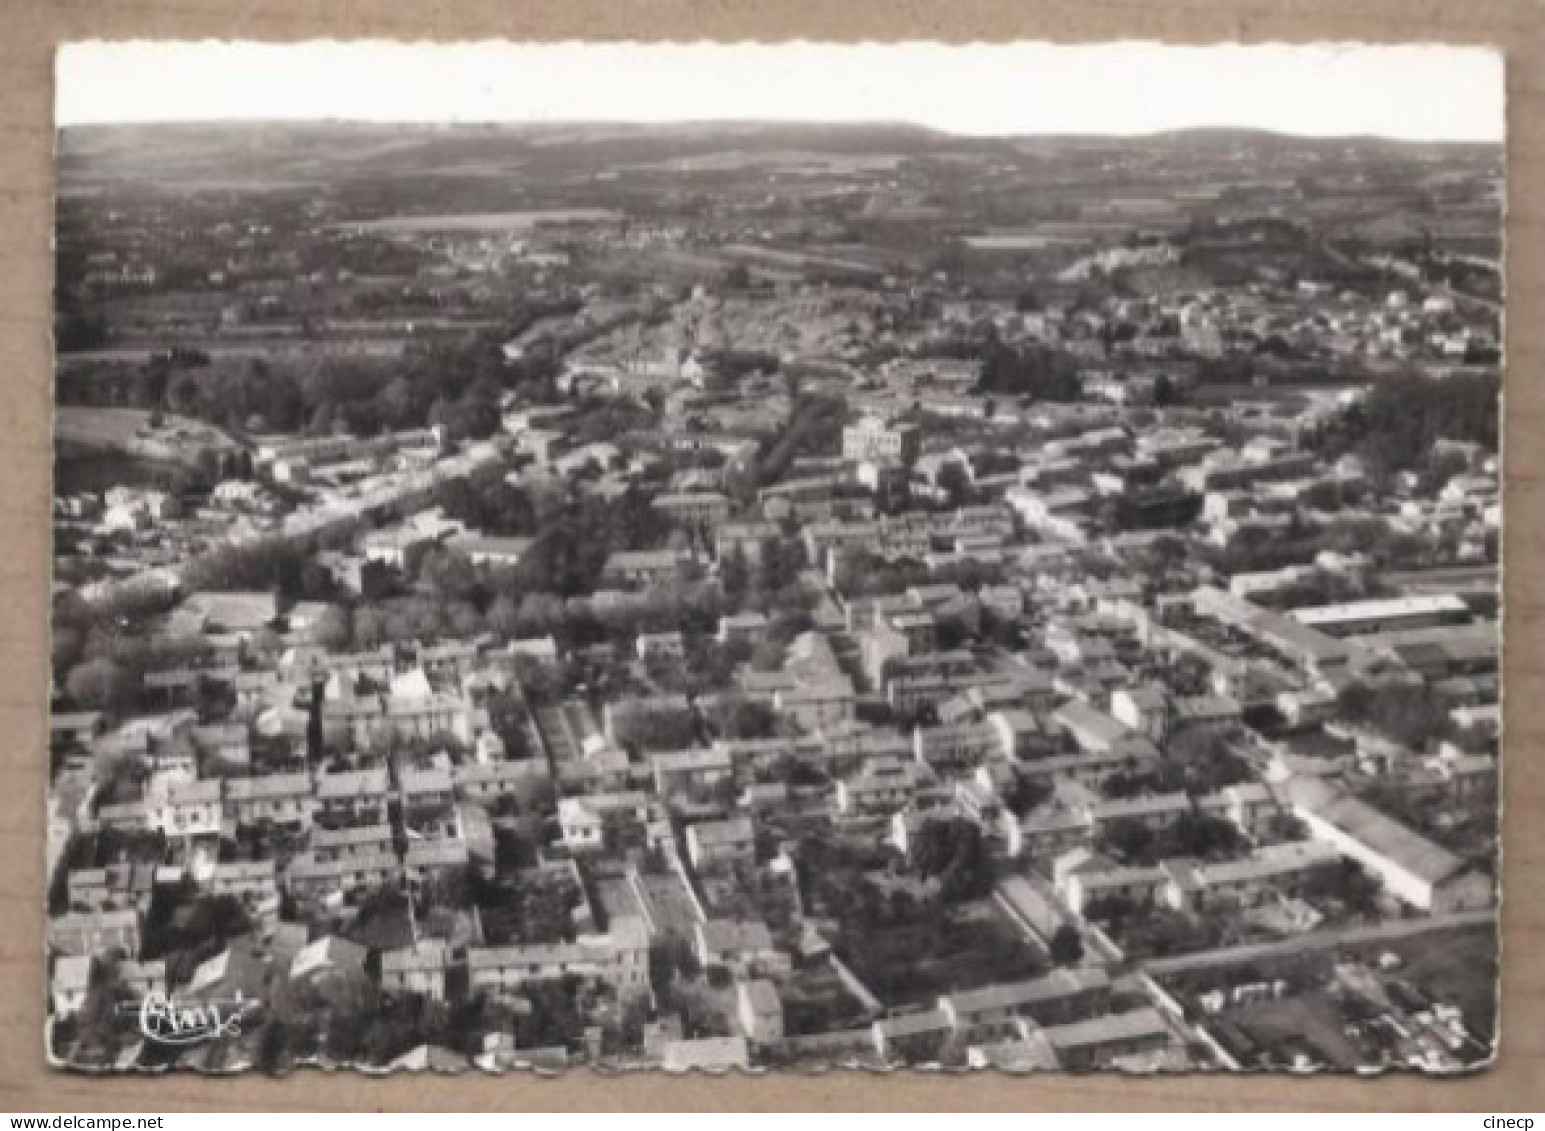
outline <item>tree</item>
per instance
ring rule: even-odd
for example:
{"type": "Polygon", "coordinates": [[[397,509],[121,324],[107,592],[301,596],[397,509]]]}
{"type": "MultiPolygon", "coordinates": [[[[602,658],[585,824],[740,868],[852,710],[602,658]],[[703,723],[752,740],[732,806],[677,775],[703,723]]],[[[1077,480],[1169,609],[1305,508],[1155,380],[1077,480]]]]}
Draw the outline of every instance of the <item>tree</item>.
{"type": "Polygon", "coordinates": [[[517,620],[518,633],[524,637],[546,635],[562,625],[565,606],[561,598],[550,592],[533,592],[526,594],[521,603],[517,620]]]}
{"type": "Polygon", "coordinates": [[[322,713],[322,706],[325,693],[325,683],[321,680],[313,680],[307,714],[306,747],[308,766],[314,769],[320,766],[324,750],[324,735],[322,713]]]}
{"type": "Polygon", "coordinates": [[[757,586],[765,599],[793,584],[803,563],[801,550],[797,543],[787,542],[779,537],[765,540],[761,547],[758,562],[757,586]]]}
{"type": "Polygon", "coordinates": [[[86,634],[82,629],[61,623],[56,620],[52,636],[52,662],[54,671],[61,675],[67,672],[83,658],[86,639],[86,634]]]}
{"type": "Polygon", "coordinates": [[[259,1041],[258,1063],[261,1070],[271,1074],[285,1071],[290,1065],[293,1059],[291,1051],[291,1031],[288,1025],[275,1016],[269,1020],[262,1030],[259,1041]]]}
{"type": "Polygon", "coordinates": [[[951,460],[940,469],[938,478],[940,489],[945,492],[949,507],[961,507],[971,502],[973,490],[970,478],[964,465],[959,461],[951,460]]]}
{"type": "Polygon", "coordinates": [[[1241,844],[1242,837],[1237,828],[1232,822],[1201,812],[1193,811],[1182,814],[1176,826],[1175,837],[1185,854],[1203,859],[1226,857],[1237,851],[1241,844]]]}
{"type": "Polygon", "coordinates": [[[71,697],[88,708],[112,711],[127,707],[134,698],[137,682],[129,671],[109,657],[98,657],[73,666],[66,678],[66,687],[71,697]]]}
{"type": "Polygon", "coordinates": [[[475,605],[467,601],[461,601],[452,605],[448,610],[447,617],[451,634],[459,639],[469,639],[479,636],[485,631],[486,621],[478,612],[475,605]]]}
{"type": "Polygon", "coordinates": [[[1067,967],[1075,965],[1081,961],[1084,953],[1084,948],[1081,934],[1072,924],[1063,923],[1052,936],[1049,948],[1051,960],[1057,967],[1067,967]]]}
{"type": "Polygon", "coordinates": [[[1496,372],[1477,374],[1455,374],[1439,378],[1417,377],[1391,377],[1377,381],[1363,403],[1351,406],[1319,435],[1322,453],[1332,458],[1347,450],[1358,452],[1367,462],[1376,479],[1401,470],[1419,468],[1440,439],[1474,443],[1490,453],[1498,450],[1500,377],[1496,372]]]}
{"type": "Polygon", "coordinates": [[[957,902],[980,897],[990,890],[992,882],[990,862],[983,846],[980,828],[970,821],[958,819],[943,820],[929,819],[920,827],[914,858],[919,870],[926,878],[939,878],[941,896],[948,902],[957,902]]]}
{"type": "Polygon", "coordinates": [[[382,600],[392,595],[397,586],[397,577],[392,567],[383,562],[371,560],[363,563],[360,569],[360,594],[364,600],[372,602],[382,600]]]}
{"type": "Polygon", "coordinates": [[[323,601],[331,600],[337,593],[337,585],[330,571],[319,562],[309,558],[301,563],[298,575],[299,598],[306,600],[323,601]]]}
{"type": "Polygon", "coordinates": [[[1365,917],[1376,915],[1381,885],[1379,879],[1356,861],[1344,856],[1339,861],[1320,866],[1306,876],[1302,888],[1303,894],[1312,902],[1320,900],[1337,900],[1352,914],[1365,917]]]}
{"type": "Polygon", "coordinates": [[[437,595],[447,599],[464,600],[472,594],[477,585],[477,577],[471,561],[466,555],[455,550],[441,549],[427,554],[421,562],[418,575],[421,582],[437,595]]]}
{"type": "Polygon", "coordinates": [[[528,739],[529,717],[523,702],[516,694],[506,690],[494,691],[487,699],[487,707],[491,729],[504,745],[506,758],[514,760],[530,757],[532,753],[528,739]]]}
{"type": "Polygon", "coordinates": [[[1153,834],[1147,826],[1135,818],[1118,818],[1107,823],[1103,831],[1104,845],[1116,859],[1131,863],[1138,862],[1151,847],[1154,840],[1153,834]]]}
{"type": "Polygon", "coordinates": [[[720,563],[720,579],[725,593],[733,607],[738,607],[748,587],[750,580],[749,564],[741,545],[737,542],[726,552],[720,563]]]}
{"type": "Polygon", "coordinates": [[[1138,905],[1132,896],[1120,892],[1097,897],[1088,902],[1084,909],[1084,915],[1086,919],[1110,924],[1118,930],[1128,917],[1138,910],[1138,905]]]}
{"type": "Polygon", "coordinates": [[[354,646],[363,650],[374,650],[386,640],[386,628],[385,619],[381,611],[375,608],[368,607],[359,609],[353,619],[353,634],[354,646]]]}
{"type": "Polygon", "coordinates": [[[1341,480],[1327,479],[1312,484],[1301,496],[1302,504],[1309,509],[1332,512],[1342,510],[1345,487],[1341,480]]]}
{"type": "Polygon", "coordinates": [[[1053,790],[1043,779],[1017,775],[1002,790],[1003,801],[1008,810],[1018,817],[1023,817],[1050,798],[1053,790]]]}
{"type": "Polygon", "coordinates": [[[308,635],[313,645],[333,651],[344,651],[351,647],[353,640],[353,619],[349,609],[339,605],[332,605],[322,612],[310,628],[308,635]]]}
{"type": "Polygon", "coordinates": [[[1012,397],[1031,397],[1038,400],[1063,402],[1077,400],[1082,393],[1075,369],[1062,358],[1054,356],[1044,348],[1032,346],[1015,349],[994,340],[985,351],[978,392],[1012,397]]]}
{"type": "Polygon", "coordinates": [[[507,594],[502,594],[494,600],[487,613],[487,625],[490,631],[507,640],[516,636],[519,623],[519,615],[517,606],[513,598],[507,594]]]}
{"type": "Polygon", "coordinates": [[[1347,685],[1338,695],[1340,713],[1351,723],[1378,731],[1394,741],[1416,750],[1422,750],[1448,736],[1453,731],[1453,723],[1443,705],[1423,688],[1401,685],[1373,687],[1355,682],[1347,685]]]}
{"type": "Polygon", "coordinates": [[[778,714],[772,706],[763,701],[747,699],[739,695],[733,695],[722,698],[716,715],[725,737],[737,739],[754,739],[771,737],[777,733],[778,714]]]}
{"type": "Polygon", "coordinates": [[[691,946],[684,939],[668,937],[652,945],[649,952],[651,985],[657,993],[679,978],[685,980],[694,980],[702,971],[691,946]]]}

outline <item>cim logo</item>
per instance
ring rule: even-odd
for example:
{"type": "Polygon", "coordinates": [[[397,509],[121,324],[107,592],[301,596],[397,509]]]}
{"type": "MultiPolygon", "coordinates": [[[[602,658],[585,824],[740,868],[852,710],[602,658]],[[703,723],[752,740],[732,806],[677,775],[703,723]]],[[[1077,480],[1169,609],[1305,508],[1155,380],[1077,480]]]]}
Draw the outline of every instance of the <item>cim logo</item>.
{"type": "Polygon", "coordinates": [[[167,1045],[191,1045],[240,1034],[243,1015],[258,1003],[246,1000],[239,992],[234,999],[213,999],[193,1005],[179,1004],[173,996],[161,993],[151,993],[142,999],[138,1006],[121,1007],[137,1016],[140,1031],[146,1039],[167,1045]]]}

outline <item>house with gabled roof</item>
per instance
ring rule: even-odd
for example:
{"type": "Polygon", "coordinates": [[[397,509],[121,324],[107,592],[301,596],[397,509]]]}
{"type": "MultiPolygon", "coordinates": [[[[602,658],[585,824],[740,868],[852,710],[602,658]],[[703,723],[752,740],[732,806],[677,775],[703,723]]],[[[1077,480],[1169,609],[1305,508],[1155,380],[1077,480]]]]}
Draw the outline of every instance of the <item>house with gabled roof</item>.
{"type": "Polygon", "coordinates": [[[310,775],[305,773],[290,773],[226,779],[223,797],[226,818],[237,824],[254,824],[264,821],[309,826],[314,804],[314,784],[310,775]]]}
{"type": "Polygon", "coordinates": [[[359,770],[323,773],[316,777],[315,800],[318,814],[333,819],[355,824],[384,823],[387,817],[387,803],[389,791],[388,772],[383,766],[359,770]]]}
{"type": "Polygon", "coordinates": [[[450,949],[444,940],[436,938],[421,939],[409,946],[383,951],[381,955],[381,987],[388,992],[417,994],[435,1001],[443,1001],[445,997],[447,970],[450,964],[450,949]]]}
{"type": "Polygon", "coordinates": [[[1070,969],[1060,969],[1030,980],[985,986],[940,997],[937,1008],[955,1027],[972,1030],[975,1039],[1009,1036],[1016,1018],[1027,1018],[1039,1025],[1055,1025],[1098,1014],[1106,1010],[1111,994],[1111,979],[1101,967],[1081,967],[1070,969]]]}
{"type": "Polygon", "coordinates": [[[695,868],[702,870],[753,861],[755,857],[755,824],[749,817],[739,817],[728,820],[701,822],[688,826],[685,836],[689,856],[695,868]]]}

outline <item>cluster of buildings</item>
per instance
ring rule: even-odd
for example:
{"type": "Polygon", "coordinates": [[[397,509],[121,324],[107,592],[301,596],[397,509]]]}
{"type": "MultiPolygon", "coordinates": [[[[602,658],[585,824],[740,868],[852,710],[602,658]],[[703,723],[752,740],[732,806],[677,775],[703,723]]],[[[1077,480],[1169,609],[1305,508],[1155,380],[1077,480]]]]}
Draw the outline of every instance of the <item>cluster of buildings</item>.
{"type": "MultiPolygon", "coordinates": [[[[459,446],[431,428],[374,436],[264,436],[249,441],[250,467],[194,501],[131,485],[59,500],[73,555],[104,567],[68,597],[87,604],[153,582],[171,606],[135,624],[148,657],[107,697],[89,667],[57,673],[49,818],[51,1015],[58,1057],[91,1063],[264,1064],[284,1032],[309,1034],[294,1056],[373,1058],[382,1065],[554,1066],[581,1059],[685,1069],[844,1062],[1047,1069],[1235,1067],[1250,1063],[1262,1012],[1315,1009],[1334,983],[1405,1035],[1378,1045],[1377,1063],[1467,1064],[1491,1047],[1487,1020],[1346,950],[1415,935],[1473,937],[1494,919],[1498,726],[1497,453],[1454,440],[1447,474],[1379,480],[1355,453],[1328,458],[1316,440],[1366,393],[1360,384],[1205,407],[1190,402],[1202,364],[1277,340],[1284,352],[1418,363],[1465,359],[1494,343],[1486,316],[1417,277],[1381,303],[1286,278],[1145,298],[1113,286],[1103,301],[986,301],[948,278],[801,282],[811,256],[722,247],[750,282],[660,297],[664,310],[549,316],[503,349],[509,365],[557,348],[552,396],[507,389],[496,435],[459,446]],[[461,633],[453,616],[365,647],[336,626],[375,611],[379,591],[426,600],[435,588],[418,570],[427,553],[465,568],[467,603],[520,611],[461,633]],[[192,1005],[243,996],[258,1011],[239,1037],[183,1053],[150,1047],[109,1009],[155,992],[192,1005]],[[207,576],[206,561],[264,540],[306,547],[334,599],[297,601],[207,576]],[[946,350],[990,324],[1008,347],[1047,349],[1076,373],[1072,394],[1052,399],[988,391],[983,359],[946,350]],[[609,540],[588,592],[574,593],[526,563],[587,560],[592,544],[544,555],[586,501],[644,498],[648,534],[588,533],[609,540]],[[471,478],[566,500],[535,532],[476,528],[446,511],[440,489],[471,478]],[[480,1005],[475,1032],[448,1034],[402,1022],[421,1001],[480,1005]],[[1245,990],[1238,968],[1262,955],[1295,960],[1294,978],[1245,990]],[[631,426],[600,437],[595,415],[621,406],[631,426]],[[1427,731],[1402,725],[1419,703],[1427,731]]],[[[439,236],[412,245],[482,274],[511,258],[562,274],[576,242],[439,236]]],[[[1088,288],[1125,272],[1176,269],[1174,246],[1143,244],[1082,257],[1050,283],[1088,288]]],[[[583,239],[649,254],[683,241],[676,228],[605,220],[583,239]]]]}

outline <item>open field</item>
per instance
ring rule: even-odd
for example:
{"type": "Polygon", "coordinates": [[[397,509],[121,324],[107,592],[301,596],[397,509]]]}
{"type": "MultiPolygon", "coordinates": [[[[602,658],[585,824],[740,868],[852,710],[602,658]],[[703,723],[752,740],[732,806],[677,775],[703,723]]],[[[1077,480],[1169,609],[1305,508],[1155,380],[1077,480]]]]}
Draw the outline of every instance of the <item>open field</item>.
{"type": "Polygon", "coordinates": [[[1059,245],[1074,245],[1080,242],[1073,237],[1060,237],[1039,232],[1014,232],[984,233],[964,237],[964,243],[974,251],[997,251],[1010,252],[1042,250],[1059,245]]]}
{"type": "Polygon", "coordinates": [[[68,495],[84,492],[103,492],[117,486],[132,486],[163,490],[172,489],[186,473],[185,465],[162,460],[128,458],[112,452],[78,450],[72,454],[58,453],[54,463],[54,488],[57,494],[68,495]]]}
{"type": "Polygon", "coordinates": [[[1302,1045],[1313,1059],[1323,1059],[1339,1070],[1352,1070],[1359,1062],[1359,1053],[1343,1034],[1340,1013],[1337,1004],[1319,992],[1296,997],[1256,1003],[1230,1011],[1226,1018],[1262,1047],[1296,1052],[1302,1045]]]}
{"type": "MultiPolygon", "coordinates": [[[[1387,983],[1402,982],[1437,1002],[1460,1009],[1467,1029],[1486,1048],[1494,1039],[1497,1009],[1497,967],[1494,934],[1487,928],[1469,927],[1350,947],[1319,957],[1320,968],[1328,976],[1331,962],[1355,957],[1371,965],[1388,953],[1400,957],[1401,965],[1382,976],[1387,983]]],[[[1296,995],[1237,1006],[1220,1015],[1219,1020],[1235,1027],[1258,1047],[1284,1053],[1304,1052],[1314,1061],[1324,1061],[1340,1070],[1351,1070],[1367,1060],[1346,1032],[1347,1012],[1321,989],[1296,995]]],[[[1265,978],[1308,974],[1311,957],[1302,955],[1256,965],[1255,974],[1265,978]]]]}
{"type": "Polygon", "coordinates": [[[134,409],[58,406],[55,417],[55,440],[62,453],[68,454],[68,449],[121,453],[155,461],[194,462],[201,451],[209,450],[217,452],[235,450],[238,445],[223,432],[205,423],[182,417],[163,415],[157,427],[151,427],[151,413],[134,409]]]}
{"type": "Polygon", "coordinates": [[[883,274],[883,269],[872,264],[849,258],[782,250],[747,244],[728,244],[723,249],[723,254],[728,258],[781,267],[838,271],[855,274],[876,275],[883,274]]]}
{"type": "Polygon", "coordinates": [[[659,161],[630,164],[621,167],[630,170],[667,172],[677,174],[697,172],[727,172],[762,167],[846,175],[891,170],[907,158],[905,154],[895,153],[854,154],[791,150],[760,151],[732,149],[659,161]]]}
{"type": "Polygon", "coordinates": [[[861,982],[889,1006],[932,1001],[941,995],[985,985],[1029,979],[1045,972],[1045,961],[994,902],[986,900],[960,906],[941,919],[927,912],[914,921],[888,925],[882,934],[864,940],[865,950],[856,945],[839,946],[848,965],[861,982]]]}
{"type": "Polygon", "coordinates": [[[1495,1031],[1498,1008],[1498,963],[1497,942],[1494,931],[1486,926],[1417,936],[1395,941],[1378,949],[1398,954],[1405,964],[1398,972],[1399,976],[1424,989],[1437,1000],[1457,1006],[1463,1013],[1468,1027],[1484,1041],[1495,1031]]]}
{"type": "Polygon", "coordinates": [[[547,209],[455,215],[394,216],[339,225],[350,230],[366,232],[498,231],[522,231],[546,225],[554,225],[610,222],[619,219],[619,215],[611,210],[578,208],[574,209],[547,209]]]}

